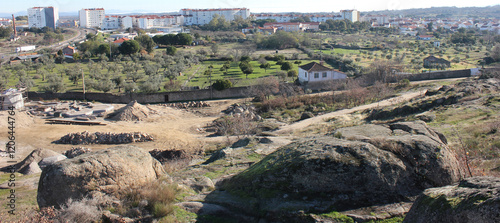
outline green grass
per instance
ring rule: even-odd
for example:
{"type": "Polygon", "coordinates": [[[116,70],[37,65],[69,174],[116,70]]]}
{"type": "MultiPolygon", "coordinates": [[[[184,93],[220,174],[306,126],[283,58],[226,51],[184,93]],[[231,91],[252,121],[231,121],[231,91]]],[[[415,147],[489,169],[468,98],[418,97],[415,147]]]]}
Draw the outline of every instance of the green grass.
{"type": "Polygon", "coordinates": [[[351,218],[338,212],[334,211],[331,212],[322,214],[320,216],[334,220],[334,222],[341,222],[350,223],[354,223],[354,220],[351,218]]]}

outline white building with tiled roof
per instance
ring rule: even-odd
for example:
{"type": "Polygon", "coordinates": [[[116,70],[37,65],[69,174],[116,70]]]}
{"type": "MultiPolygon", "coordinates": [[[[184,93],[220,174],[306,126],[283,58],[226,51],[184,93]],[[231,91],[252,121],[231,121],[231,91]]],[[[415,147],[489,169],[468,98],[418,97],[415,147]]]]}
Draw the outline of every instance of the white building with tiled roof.
{"type": "Polygon", "coordinates": [[[346,79],[347,75],[344,73],[334,69],[325,66],[321,63],[312,62],[302,66],[299,66],[298,73],[298,79],[300,83],[308,83],[325,81],[341,79],[346,79]]]}

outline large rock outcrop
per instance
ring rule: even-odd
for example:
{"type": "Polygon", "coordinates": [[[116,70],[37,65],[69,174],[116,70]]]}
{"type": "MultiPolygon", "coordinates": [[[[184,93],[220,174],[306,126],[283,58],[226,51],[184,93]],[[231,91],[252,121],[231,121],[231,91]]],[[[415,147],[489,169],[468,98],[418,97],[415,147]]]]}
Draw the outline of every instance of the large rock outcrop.
{"type": "Polygon", "coordinates": [[[54,160],[61,160],[66,158],[64,155],[48,149],[39,148],[34,150],[24,159],[24,160],[18,163],[15,167],[18,172],[28,175],[29,174],[34,174],[42,172],[39,165],[45,158],[47,162],[50,158],[54,158],[54,160]]]}
{"type": "Polygon", "coordinates": [[[410,223],[445,222],[468,223],[495,223],[500,222],[500,178],[488,177],[472,177],[450,186],[435,188],[431,188],[424,191],[418,198],[405,218],[404,222],[410,223]]]}
{"type": "Polygon", "coordinates": [[[45,168],[42,173],[39,182],[37,199],[40,207],[54,206],[58,207],[66,202],[69,198],[76,199],[81,199],[87,196],[101,196],[105,194],[110,195],[133,186],[139,186],[154,180],[165,174],[161,164],[156,160],[147,152],[138,147],[132,146],[118,146],[98,151],[87,153],[78,156],[73,159],[67,159],[53,164],[45,168]]]}
{"type": "Polygon", "coordinates": [[[328,136],[321,136],[305,138],[281,148],[250,168],[221,184],[222,188],[234,194],[243,194],[250,197],[269,200],[260,204],[260,209],[273,210],[296,208],[303,209],[323,209],[329,206],[339,210],[411,200],[426,188],[447,185],[458,181],[460,177],[459,164],[452,151],[448,149],[444,136],[428,128],[424,122],[404,122],[387,125],[366,125],[341,129],[328,136]]]}

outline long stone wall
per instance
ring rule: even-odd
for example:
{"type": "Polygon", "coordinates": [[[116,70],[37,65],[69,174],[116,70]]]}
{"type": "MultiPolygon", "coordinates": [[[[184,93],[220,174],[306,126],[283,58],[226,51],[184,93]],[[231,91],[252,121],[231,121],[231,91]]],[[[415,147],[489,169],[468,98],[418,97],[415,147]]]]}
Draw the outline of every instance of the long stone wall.
{"type": "Polygon", "coordinates": [[[425,80],[444,79],[455,78],[470,77],[471,75],[471,71],[470,69],[466,69],[464,70],[445,71],[435,72],[429,72],[417,74],[400,74],[391,76],[388,81],[391,82],[397,82],[404,79],[407,79],[411,81],[420,81],[425,80]]]}
{"type": "Polygon", "coordinates": [[[63,100],[79,100],[96,101],[106,103],[128,103],[133,100],[136,100],[140,103],[146,104],[149,103],[160,103],[184,101],[192,101],[213,99],[236,98],[249,97],[249,93],[248,87],[238,87],[236,88],[232,88],[221,91],[214,90],[212,91],[207,89],[191,91],[166,92],[164,93],[154,93],[150,94],[136,93],[113,94],[109,93],[86,93],[84,96],[82,92],[53,93],[39,92],[28,92],[28,98],[32,100],[52,100],[56,99],[63,100]]]}

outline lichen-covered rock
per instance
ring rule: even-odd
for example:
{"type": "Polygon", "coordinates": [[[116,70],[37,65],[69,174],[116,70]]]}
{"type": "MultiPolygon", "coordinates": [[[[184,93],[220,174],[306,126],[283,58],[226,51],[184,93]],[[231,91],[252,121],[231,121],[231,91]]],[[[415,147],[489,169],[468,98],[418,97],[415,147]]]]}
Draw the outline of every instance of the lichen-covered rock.
{"type": "Polygon", "coordinates": [[[73,158],[82,154],[87,153],[92,151],[92,149],[83,147],[75,147],[69,150],[65,151],[64,155],[68,158],[73,158]]]}
{"type": "MultiPolygon", "coordinates": [[[[283,197],[289,200],[301,200],[295,208],[325,208],[325,206],[333,206],[338,210],[404,201],[408,201],[426,188],[447,185],[458,181],[460,177],[458,162],[453,153],[441,139],[441,135],[428,128],[424,121],[395,123],[388,126],[376,125],[359,126],[341,129],[329,136],[321,136],[305,138],[281,148],[241,173],[221,184],[222,188],[235,193],[244,193],[251,197],[264,198],[276,198],[283,197]]],[[[288,202],[279,202],[273,206],[265,204],[266,208],[278,208],[288,202]]]]}
{"type": "Polygon", "coordinates": [[[166,175],[160,163],[152,157],[148,152],[144,151],[140,148],[132,146],[118,146],[94,152],[86,153],[72,159],[63,160],[53,164],[44,169],[40,177],[38,189],[37,200],[40,207],[59,206],[64,203],[70,198],[77,200],[87,196],[93,197],[95,196],[110,195],[133,186],[139,186],[154,180],[161,176],[166,175]]]}
{"type": "Polygon", "coordinates": [[[34,150],[24,159],[24,160],[17,164],[16,163],[16,168],[18,172],[22,173],[29,172],[30,167],[31,163],[35,163],[37,164],[45,158],[50,157],[62,155],[54,151],[47,149],[39,148],[34,150]]]}
{"type": "Polygon", "coordinates": [[[500,178],[488,177],[472,177],[450,186],[435,188],[431,188],[424,191],[415,202],[403,221],[406,223],[448,222],[465,223],[495,223],[500,222],[500,178]]]}

